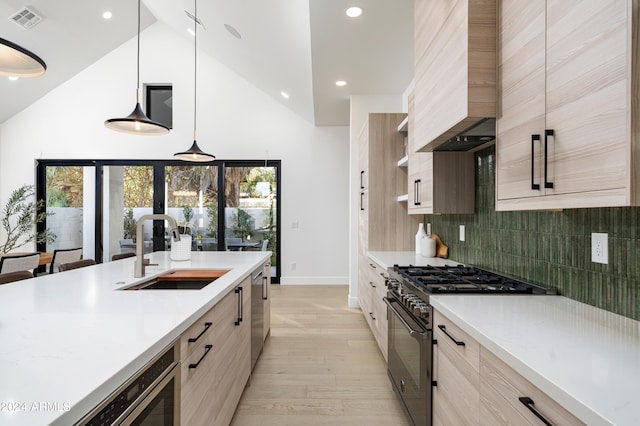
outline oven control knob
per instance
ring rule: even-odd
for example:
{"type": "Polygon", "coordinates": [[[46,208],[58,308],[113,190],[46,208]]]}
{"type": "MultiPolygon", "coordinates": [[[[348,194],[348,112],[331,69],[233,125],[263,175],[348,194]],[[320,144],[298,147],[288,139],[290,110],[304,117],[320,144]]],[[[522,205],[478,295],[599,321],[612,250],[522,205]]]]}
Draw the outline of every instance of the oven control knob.
{"type": "Polygon", "coordinates": [[[389,290],[397,290],[399,286],[399,282],[396,279],[390,278],[386,280],[386,285],[389,290]]]}

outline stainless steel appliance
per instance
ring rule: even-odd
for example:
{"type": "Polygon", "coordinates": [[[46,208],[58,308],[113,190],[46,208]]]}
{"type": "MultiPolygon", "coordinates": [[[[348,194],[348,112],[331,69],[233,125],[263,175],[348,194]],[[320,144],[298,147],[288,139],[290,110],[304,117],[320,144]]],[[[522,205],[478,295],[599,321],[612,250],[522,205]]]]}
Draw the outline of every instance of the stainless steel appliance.
{"type": "Polygon", "coordinates": [[[262,350],[264,342],[263,337],[264,315],[264,308],[263,269],[262,266],[252,272],[251,287],[251,358],[251,369],[253,369],[262,350]]]}
{"type": "Polygon", "coordinates": [[[180,368],[178,364],[179,356],[179,345],[174,343],[161,352],[99,405],[75,425],[82,426],[131,425],[140,426],[178,426],[180,422],[180,368]]]}
{"type": "Polygon", "coordinates": [[[412,424],[417,426],[431,425],[432,386],[438,386],[432,377],[432,363],[433,345],[432,320],[433,312],[429,302],[429,295],[446,293],[461,294],[550,294],[546,288],[479,268],[461,265],[437,267],[431,266],[395,266],[389,272],[387,283],[388,293],[384,300],[388,307],[388,374],[393,386],[412,424]]]}

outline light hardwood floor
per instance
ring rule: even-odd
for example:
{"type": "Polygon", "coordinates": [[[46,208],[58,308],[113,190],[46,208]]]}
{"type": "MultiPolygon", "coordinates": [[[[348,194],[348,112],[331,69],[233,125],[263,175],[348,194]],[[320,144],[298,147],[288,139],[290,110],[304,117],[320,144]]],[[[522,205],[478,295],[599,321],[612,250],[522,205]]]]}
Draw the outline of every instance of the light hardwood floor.
{"type": "Polygon", "coordinates": [[[271,333],[253,372],[250,384],[245,390],[232,423],[233,426],[341,425],[402,426],[409,425],[392,389],[386,373],[386,365],[360,310],[347,307],[348,286],[288,286],[272,285],[272,320],[271,333]]]}

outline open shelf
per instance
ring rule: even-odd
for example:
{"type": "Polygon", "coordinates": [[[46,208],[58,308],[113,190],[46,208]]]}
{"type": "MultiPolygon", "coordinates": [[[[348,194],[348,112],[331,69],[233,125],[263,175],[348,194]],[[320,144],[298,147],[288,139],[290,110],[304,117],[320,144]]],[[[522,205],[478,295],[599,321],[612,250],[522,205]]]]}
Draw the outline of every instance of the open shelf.
{"type": "Polygon", "coordinates": [[[408,200],[408,194],[404,194],[397,197],[397,201],[400,202],[407,202],[408,200]]]}
{"type": "Polygon", "coordinates": [[[398,161],[397,164],[398,167],[407,167],[408,165],[408,155],[406,155],[398,161]]]}

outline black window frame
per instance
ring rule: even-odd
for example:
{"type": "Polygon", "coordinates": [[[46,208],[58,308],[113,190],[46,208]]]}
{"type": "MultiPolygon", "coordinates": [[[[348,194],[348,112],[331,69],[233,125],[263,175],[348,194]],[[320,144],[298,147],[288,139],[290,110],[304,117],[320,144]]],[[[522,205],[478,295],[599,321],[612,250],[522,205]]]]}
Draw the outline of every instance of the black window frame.
{"type": "MultiPolygon", "coordinates": [[[[165,186],[165,166],[204,166],[208,165],[218,167],[218,235],[223,235],[226,226],[224,211],[225,207],[224,190],[225,167],[274,167],[276,174],[276,190],[278,207],[276,217],[276,275],[272,279],[272,283],[279,283],[281,275],[281,235],[282,205],[281,160],[216,160],[211,162],[191,163],[178,160],[142,160],[108,159],[97,160],[83,159],[68,160],[54,159],[36,159],[35,164],[36,199],[41,200],[46,200],[46,167],[81,166],[95,167],[95,232],[94,236],[96,262],[102,262],[103,254],[102,239],[103,229],[102,225],[103,221],[102,213],[104,205],[102,197],[103,191],[102,175],[104,166],[152,166],[154,173],[154,192],[153,213],[164,213],[165,186]]],[[[154,251],[163,250],[164,221],[157,221],[153,228],[154,251]]],[[[37,232],[43,232],[46,228],[46,220],[37,224],[37,232]]],[[[224,238],[220,238],[218,242],[218,251],[225,251],[224,238]]],[[[46,251],[46,243],[40,243],[36,246],[38,251],[46,251]]],[[[44,212],[44,205],[37,213],[44,212]]]]}

